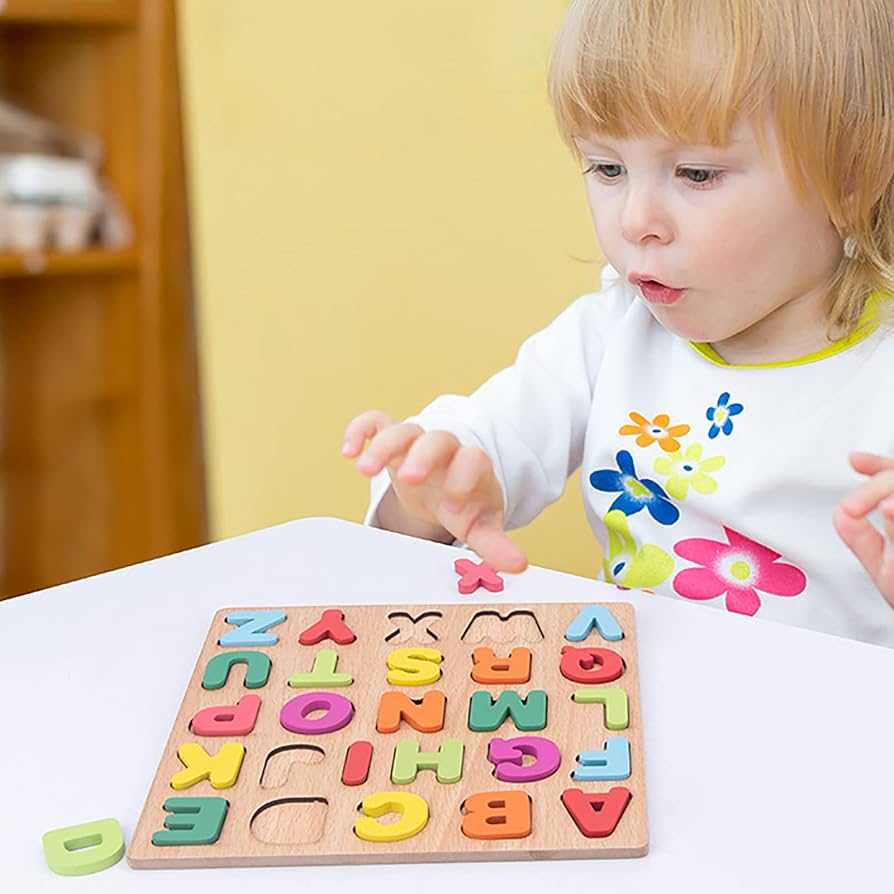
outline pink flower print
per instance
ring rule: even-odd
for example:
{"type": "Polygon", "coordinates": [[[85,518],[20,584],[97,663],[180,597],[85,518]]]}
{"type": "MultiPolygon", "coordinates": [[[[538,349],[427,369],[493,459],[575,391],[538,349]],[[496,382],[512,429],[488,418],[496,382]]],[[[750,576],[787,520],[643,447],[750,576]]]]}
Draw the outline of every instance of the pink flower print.
{"type": "Polygon", "coordinates": [[[797,566],[777,561],[781,554],[725,526],[728,543],[699,538],[683,540],[674,545],[674,551],[680,556],[696,563],[701,567],[683,569],[673,579],[674,590],[685,599],[706,600],[726,594],[725,606],[729,611],[754,616],[761,606],[760,592],[781,596],[797,596],[805,590],[807,583],[806,575],[797,566]]]}

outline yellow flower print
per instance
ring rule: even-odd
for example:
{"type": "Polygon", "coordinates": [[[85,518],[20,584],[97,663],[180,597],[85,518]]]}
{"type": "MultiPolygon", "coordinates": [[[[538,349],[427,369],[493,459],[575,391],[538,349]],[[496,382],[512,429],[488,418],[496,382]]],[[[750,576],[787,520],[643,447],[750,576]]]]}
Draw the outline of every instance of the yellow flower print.
{"type": "Polygon", "coordinates": [[[678,500],[685,500],[690,484],[696,492],[707,495],[717,490],[717,482],[706,473],[716,471],[725,465],[725,457],[717,456],[701,459],[703,449],[701,444],[688,445],[684,453],[679,450],[656,459],[653,466],[655,472],[660,475],[669,477],[664,486],[668,494],[678,500]]]}
{"type": "Polygon", "coordinates": [[[670,426],[670,417],[666,414],[657,414],[651,422],[647,418],[636,412],[628,413],[634,425],[625,424],[619,430],[620,435],[637,435],[636,444],[641,447],[647,447],[656,442],[665,452],[672,453],[679,450],[681,445],[677,439],[687,434],[690,430],[690,426],[686,424],[670,426]]]}
{"type": "Polygon", "coordinates": [[[615,509],[608,512],[603,518],[608,534],[608,543],[603,560],[603,574],[606,581],[627,588],[655,587],[668,579],[674,568],[674,558],[652,543],[638,546],[629,528],[629,520],[622,510],[615,509]]]}

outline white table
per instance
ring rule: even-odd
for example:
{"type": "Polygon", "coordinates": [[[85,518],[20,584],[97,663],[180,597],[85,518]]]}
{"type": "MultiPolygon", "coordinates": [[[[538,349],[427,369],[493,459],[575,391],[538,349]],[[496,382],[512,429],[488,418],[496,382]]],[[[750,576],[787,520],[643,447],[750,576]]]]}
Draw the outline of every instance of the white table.
{"type": "Polygon", "coordinates": [[[805,892],[871,892],[892,890],[892,829],[894,825],[894,651],[637,592],[622,593],[603,584],[535,567],[507,581],[502,595],[458,596],[452,563],[461,550],[369,529],[336,519],[306,519],[0,603],[0,650],[4,678],[0,748],[0,840],[2,891],[153,891],[225,894],[250,884],[253,891],[359,892],[361,888],[455,892],[499,886],[500,891],[585,890],[679,894],[779,891],[796,882],[805,892]],[[630,860],[464,863],[166,871],[131,871],[124,860],[105,872],[74,879],[54,875],[44,863],[40,837],[45,831],[110,816],[119,819],[128,843],[214,610],[231,605],[467,602],[630,601],[636,606],[651,850],[645,858],[630,860]]]}

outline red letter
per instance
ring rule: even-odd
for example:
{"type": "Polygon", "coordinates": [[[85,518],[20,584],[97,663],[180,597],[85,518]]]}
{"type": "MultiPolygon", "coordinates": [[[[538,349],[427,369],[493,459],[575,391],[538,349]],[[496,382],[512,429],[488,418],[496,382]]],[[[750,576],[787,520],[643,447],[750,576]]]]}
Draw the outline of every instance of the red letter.
{"type": "Polygon", "coordinates": [[[583,835],[589,838],[602,838],[610,836],[614,831],[630,800],[631,794],[629,790],[623,787],[614,787],[607,793],[585,793],[579,789],[567,789],[561,795],[562,802],[583,835]]]}
{"type": "Polygon", "coordinates": [[[343,621],[344,613],[338,609],[332,609],[323,611],[322,619],[299,635],[299,643],[303,645],[314,645],[328,638],[341,645],[345,645],[353,642],[357,639],[353,632],[343,621]]]}
{"type": "Polygon", "coordinates": [[[560,669],[563,676],[571,681],[592,684],[602,684],[618,679],[624,672],[623,660],[619,654],[609,649],[604,649],[587,647],[581,648],[567,646],[562,649],[560,669]]]}

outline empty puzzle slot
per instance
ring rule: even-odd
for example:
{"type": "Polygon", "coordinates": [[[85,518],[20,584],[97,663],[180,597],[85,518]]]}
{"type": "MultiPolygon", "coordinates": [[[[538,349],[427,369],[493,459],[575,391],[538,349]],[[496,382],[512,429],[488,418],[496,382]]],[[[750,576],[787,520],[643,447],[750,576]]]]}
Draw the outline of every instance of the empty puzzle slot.
{"type": "Polygon", "coordinates": [[[303,845],[314,844],[322,838],[329,802],[323,797],[296,797],[275,800],[261,806],[253,815],[250,821],[250,831],[254,838],[266,844],[303,845]]]}
{"type": "Polygon", "coordinates": [[[260,780],[261,787],[268,789],[278,788],[286,784],[292,771],[292,767],[296,764],[303,766],[315,765],[321,763],[325,757],[325,751],[317,746],[298,744],[277,747],[269,752],[265,761],[260,780]]]}
{"type": "Polygon", "coordinates": [[[505,616],[491,610],[475,612],[461,636],[462,642],[477,643],[486,641],[500,643],[539,642],[544,639],[544,634],[534,613],[526,610],[512,611],[505,616]]]}
{"type": "Polygon", "coordinates": [[[394,624],[394,628],[385,638],[385,642],[401,643],[406,642],[420,642],[425,643],[438,641],[439,637],[433,628],[435,621],[443,618],[443,613],[435,611],[429,611],[414,617],[406,612],[392,612],[387,615],[388,620],[394,624]]]}

